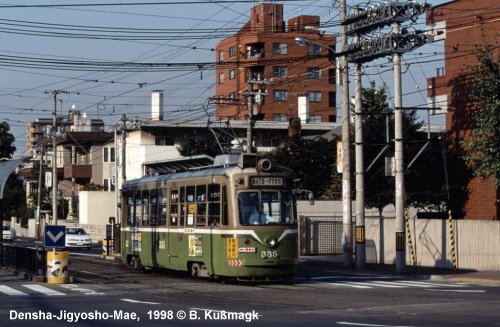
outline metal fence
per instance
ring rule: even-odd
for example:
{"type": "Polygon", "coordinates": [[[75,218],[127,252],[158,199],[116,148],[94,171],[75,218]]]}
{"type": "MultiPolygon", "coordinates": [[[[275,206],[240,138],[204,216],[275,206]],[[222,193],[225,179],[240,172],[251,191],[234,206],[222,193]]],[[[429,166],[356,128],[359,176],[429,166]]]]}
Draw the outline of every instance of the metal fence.
{"type": "Polygon", "coordinates": [[[342,217],[324,216],[300,216],[299,226],[300,232],[300,255],[331,255],[342,254],[342,244],[343,222],[342,217]]]}
{"type": "Polygon", "coordinates": [[[7,267],[15,269],[17,271],[27,273],[31,278],[34,276],[44,276],[46,267],[46,251],[42,248],[28,247],[4,244],[3,252],[4,256],[3,264],[7,267]]]}

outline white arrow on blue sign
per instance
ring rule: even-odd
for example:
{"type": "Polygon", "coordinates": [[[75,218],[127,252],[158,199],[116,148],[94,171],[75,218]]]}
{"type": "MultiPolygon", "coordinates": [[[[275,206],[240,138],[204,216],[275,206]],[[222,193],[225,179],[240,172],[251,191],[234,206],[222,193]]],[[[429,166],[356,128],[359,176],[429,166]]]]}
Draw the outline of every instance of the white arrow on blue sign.
{"type": "Polygon", "coordinates": [[[63,225],[46,225],[45,227],[44,240],[44,247],[55,248],[64,248],[65,246],[66,227],[63,225]]]}

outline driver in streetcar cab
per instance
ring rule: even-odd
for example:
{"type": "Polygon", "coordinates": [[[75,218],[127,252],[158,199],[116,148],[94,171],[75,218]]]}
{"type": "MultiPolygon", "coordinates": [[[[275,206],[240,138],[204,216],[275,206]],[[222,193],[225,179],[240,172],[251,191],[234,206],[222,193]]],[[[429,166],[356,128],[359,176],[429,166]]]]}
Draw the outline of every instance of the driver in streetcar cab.
{"type": "Polygon", "coordinates": [[[267,215],[262,211],[264,211],[264,207],[263,204],[259,204],[261,205],[256,206],[256,209],[254,213],[250,216],[249,223],[251,224],[258,225],[267,224],[268,220],[267,215]]]}

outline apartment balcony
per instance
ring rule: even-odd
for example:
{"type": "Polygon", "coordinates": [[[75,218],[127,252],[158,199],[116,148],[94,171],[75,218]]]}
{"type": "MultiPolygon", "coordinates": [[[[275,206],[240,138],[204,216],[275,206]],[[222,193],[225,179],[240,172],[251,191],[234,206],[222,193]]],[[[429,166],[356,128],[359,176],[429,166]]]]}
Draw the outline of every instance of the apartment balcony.
{"type": "Polygon", "coordinates": [[[248,59],[257,60],[263,58],[265,58],[265,50],[264,43],[259,42],[259,43],[248,44],[246,48],[245,58],[248,59]]]}
{"type": "Polygon", "coordinates": [[[64,168],[64,178],[86,178],[90,179],[92,176],[92,165],[65,165],[64,168]]]}

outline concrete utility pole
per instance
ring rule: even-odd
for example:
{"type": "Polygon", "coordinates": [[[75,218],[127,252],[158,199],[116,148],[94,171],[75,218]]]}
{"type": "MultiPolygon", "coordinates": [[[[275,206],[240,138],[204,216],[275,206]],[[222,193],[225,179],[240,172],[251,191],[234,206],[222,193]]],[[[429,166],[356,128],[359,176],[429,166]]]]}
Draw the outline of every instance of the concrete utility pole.
{"type": "MultiPolygon", "coordinates": [[[[406,247],[404,209],[405,205],[404,174],[403,137],[402,87],[401,80],[401,56],[398,52],[394,52],[392,56],[393,60],[394,86],[394,101],[395,129],[395,207],[396,213],[395,226],[396,248],[396,252],[395,269],[396,273],[402,273],[405,271],[406,259],[406,247]]],[[[393,35],[400,35],[400,24],[396,22],[392,24],[393,35]]]]}
{"type": "Polygon", "coordinates": [[[127,120],[126,115],[123,115],[122,118],[123,125],[122,128],[122,138],[121,159],[121,163],[122,167],[121,172],[122,177],[121,179],[122,181],[120,186],[124,186],[123,185],[126,181],[126,131],[127,133],[126,126],[127,120]]]}
{"type": "Polygon", "coordinates": [[[39,169],[38,188],[37,207],[35,221],[35,239],[38,240],[40,239],[40,216],[41,204],[42,186],[43,164],[43,158],[44,148],[42,144],[41,149],[39,164],[40,165],[39,169]]]}
{"type": "Polygon", "coordinates": [[[57,176],[57,139],[56,141],[57,133],[57,95],[60,94],[66,93],[65,91],[57,90],[44,92],[47,93],[52,94],[53,98],[53,115],[52,138],[52,146],[53,150],[52,157],[52,209],[53,217],[52,224],[57,226],[57,219],[58,221],[57,212],[57,186],[58,181],[57,176]]]}
{"type": "Polygon", "coordinates": [[[248,120],[247,133],[247,146],[246,153],[252,153],[253,133],[253,99],[254,95],[253,86],[254,82],[250,79],[249,78],[248,84],[248,88],[246,93],[247,99],[248,120]]]}
{"type": "MultiPolygon", "coordinates": [[[[365,268],[366,264],[365,237],[365,207],[364,184],[364,173],[365,175],[363,152],[363,131],[362,98],[362,84],[361,63],[356,63],[355,67],[355,152],[356,186],[356,249],[355,253],[356,263],[356,268],[360,270],[365,268]]],[[[360,38],[358,35],[356,41],[360,38]]]]}
{"type": "Polygon", "coordinates": [[[346,20],[346,0],[340,0],[340,17],[341,23],[340,32],[342,55],[340,58],[340,73],[342,93],[341,103],[342,109],[342,190],[343,212],[343,267],[351,267],[353,262],[352,239],[352,210],[351,187],[350,156],[350,130],[349,95],[349,82],[347,58],[346,52],[347,48],[347,38],[345,22],[346,20]]]}

